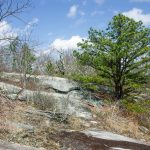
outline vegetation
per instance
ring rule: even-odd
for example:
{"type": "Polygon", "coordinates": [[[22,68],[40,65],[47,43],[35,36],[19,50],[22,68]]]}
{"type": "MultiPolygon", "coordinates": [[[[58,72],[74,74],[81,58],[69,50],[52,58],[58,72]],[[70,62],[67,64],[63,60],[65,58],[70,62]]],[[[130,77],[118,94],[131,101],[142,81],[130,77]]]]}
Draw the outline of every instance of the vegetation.
{"type": "Polygon", "coordinates": [[[10,43],[8,47],[8,51],[10,51],[10,54],[12,58],[12,71],[17,71],[23,73],[23,72],[27,74],[31,74],[32,72],[32,65],[36,59],[35,54],[34,56],[33,51],[30,47],[28,43],[24,42],[22,42],[19,38],[18,36],[17,38],[16,38],[12,41],[10,43]]]}
{"type": "MultiPolygon", "coordinates": [[[[141,21],[137,22],[121,14],[119,14],[113,17],[106,30],[98,30],[91,28],[88,33],[88,38],[77,44],[79,49],[73,52],[70,50],[53,50],[56,55],[52,55],[46,53],[38,56],[35,55],[33,46],[31,46],[31,41],[29,40],[22,40],[20,34],[15,37],[8,37],[0,39],[0,42],[8,40],[6,45],[0,45],[0,81],[2,84],[0,90],[0,120],[0,139],[31,145],[37,147],[44,147],[47,149],[60,149],[61,145],[62,137],[59,137],[63,133],[61,129],[83,130],[87,128],[98,128],[139,139],[145,139],[145,141],[150,141],[150,91],[150,29],[145,27],[141,21]],[[82,97],[78,92],[79,88],[75,86],[61,90],[58,89],[66,83],[58,78],[55,84],[55,77],[51,84],[48,77],[43,75],[64,77],[75,80],[81,85],[80,90],[82,97]],[[23,129],[19,130],[7,125],[7,122],[22,125],[23,129]],[[139,129],[141,126],[147,129],[145,133],[139,129]],[[93,117],[93,121],[88,119],[88,112],[93,117]],[[9,85],[15,85],[14,89],[10,86],[10,93],[7,89],[9,85]],[[83,110],[83,116],[77,113],[83,110]],[[2,85],[8,84],[6,87],[2,85]],[[27,130],[29,126],[31,129],[27,130]],[[58,133],[59,141],[57,138],[58,133]],[[85,115],[86,119],[83,119],[85,115]]],[[[9,17],[13,17],[18,18],[17,15],[21,13],[29,4],[29,0],[23,0],[21,4],[18,0],[2,0],[0,3],[0,23],[9,17]]],[[[30,39],[31,34],[26,34],[22,36],[29,36],[30,39]]],[[[28,26],[33,25],[30,22],[28,26]]],[[[23,20],[19,17],[19,20],[23,20]]],[[[67,143],[69,142],[65,139],[67,143]]]]}
{"type": "Polygon", "coordinates": [[[26,74],[31,74],[32,72],[32,65],[33,63],[36,59],[33,53],[32,54],[32,50],[30,49],[28,44],[27,43],[23,43],[22,47],[21,48],[21,53],[22,55],[21,60],[22,72],[24,72],[26,74]]]}
{"type": "Polygon", "coordinates": [[[49,60],[46,65],[46,73],[49,73],[47,74],[52,75],[54,72],[54,67],[51,60],[49,60]]]}
{"type": "Polygon", "coordinates": [[[112,21],[110,22],[106,31],[99,31],[91,28],[88,33],[89,33],[89,38],[78,44],[80,51],[74,51],[74,54],[81,64],[89,66],[93,68],[97,71],[98,76],[109,82],[109,86],[114,88],[114,95],[117,100],[121,99],[143,83],[145,83],[148,76],[148,72],[150,65],[150,59],[149,55],[150,51],[150,29],[144,27],[141,21],[137,22],[121,14],[113,17],[112,21]]]}

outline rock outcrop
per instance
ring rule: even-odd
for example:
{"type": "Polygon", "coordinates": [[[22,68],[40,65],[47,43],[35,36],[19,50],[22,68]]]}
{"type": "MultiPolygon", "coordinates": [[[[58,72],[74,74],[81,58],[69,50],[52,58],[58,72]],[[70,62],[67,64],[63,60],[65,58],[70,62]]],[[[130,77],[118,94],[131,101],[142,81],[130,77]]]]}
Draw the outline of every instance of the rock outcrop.
{"type": "Polygon", "coordinates": [[[49,106],[50,109],[59,113],[63,113],[71,115],[75,115],[79,117],[83,117],[87,119],[89,119],[92,117],[90,112],[84,107],[86,107],[82,100],[83,97],[82,96],[79,92],[75,91],[72,91],[68,93],[50,93],[42,91],[33,91],[25,89],[19,94],[20,95],[17,95],[21,90],[21,88],[13,85],[1,82],[0,83],[0,90],[5,93],[6,93],[9,98],[15,100],[17,96],[18,96],[18,99],[22,101],[34,102],[35,104],[39,103],[38,104],[42,105],[42,103],[49,106]]]}
{"type": "MultiPolygon", "coordinates": [[[[79,89],[78,85],[77,83],[65,78],[56,77],[41,75],[36,75],[38,76],[32,75],[27,75],[28,80],[35,81],[37,85],[43,87],[47,88],[51,88],[59,92],[63,92],[65,93],[69,92],[73,90],[79,89]]],[[[8,73],[4,72],[1,74],[1,78],[4,79],[6,79],[18,82],[19,81],[22,79],[23,75],[24,74],[12,73],[8,73]]]]}
{"type": "Polygon", "coordinates": [[[14,143],[11,143],[0,140],[0,150],[46,150],[43,148],[36,148],[28,146],[26,146],[14,143]]]}
{"type": "Polygon", "coordinates": [[[148,150],[150,149],[150,145],[143,143],[134,139],[119,135],[108,132],[95,130],[89,130],[91,129],[80,132],[78,131],[63,131],[57,136],[52,138],[59,140],[60,140],[60,142],[66,149],[83,150],[148,150]]]}

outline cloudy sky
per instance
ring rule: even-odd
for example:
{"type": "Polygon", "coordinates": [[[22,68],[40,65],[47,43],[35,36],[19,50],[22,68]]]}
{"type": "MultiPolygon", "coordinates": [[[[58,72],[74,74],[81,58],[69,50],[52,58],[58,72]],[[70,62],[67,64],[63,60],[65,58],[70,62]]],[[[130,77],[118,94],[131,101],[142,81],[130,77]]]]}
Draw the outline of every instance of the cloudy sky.
{"type": "MultiPolygon", "coordinates": [[[[90,27],[93,27],[97,29],[105,29],[108,23],[112,18],[115,14],[122,13],[127,16],[133,18],[137,21],[142,20],[146,27],[150,27],[150,0],[31,0],[33,6],[27,10],[20,16],[23,21],[11,18],[0,24],[7,24],[5,30],[11,30],[11,34],[17,34],[17,32],[21,32],[25,31],[34,25],[34,31],[33,35],[36,40],[40,42],[40,49],[47,49],[52,46],[59,49],[59,48],[66,49],[71,48],[75,48],[77,43],[83,38],[87,38],[87,32],[90,27]]],[[[0,36],[2,32],[0,28],[0,36]]]]}

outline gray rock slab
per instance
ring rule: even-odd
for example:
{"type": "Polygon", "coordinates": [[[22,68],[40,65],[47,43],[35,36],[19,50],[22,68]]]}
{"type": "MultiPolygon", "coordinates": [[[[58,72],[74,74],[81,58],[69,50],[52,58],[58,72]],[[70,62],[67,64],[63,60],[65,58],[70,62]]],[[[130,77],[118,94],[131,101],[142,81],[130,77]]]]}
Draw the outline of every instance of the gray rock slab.
{"type": "MultiPolygon", "coordinates": [[[[28,77],[32,80],[37,82],[36,83],[40,86],[43,86],[47,88],[51,88],[57,90],[61,92],[68,92],[70,91],[78,88],[78,84],[75,82],[71,80],[64,78],[51,76],[41,75],[36,75],[38,76],[32,75],[27,75],[27,79],[28,77]]],[[[23,76],[23,74],[13,73],[9,73],[3,72],[1,76],[1,78],[4,78],[15,81],[19,81],[23,76]]]]}
{"type": "Polygon", "coordinates": [[[23,123],[8,121],[7,120],[5,124],[8,125],[13,129],[21,129],[30,130],[34,130],[34,127],[32,125],[28,125],[23,123]]]}
{"type": "Polygon", "coordinates": [[[70,90],[77,89],[78,87],[77,83],[72,81],[65,78],[56,77],[46,76],[37,76],[36,79],[38,79],[40,85],[41,85],[52,88],[59,91],[64,92],[69,92],[70,90]]]}
{"type": "MultiPolygon", "coordinates": [[[[42,102],[43,103],[50,106],[52,110],[57,112],[71,115],[74,115],[78,117],[82,117],[86,119],[90,119],[92,118],[92,114],[85,108],[87,106],[83,103],[82,98],[82,97],[79,92],[75,91],[72,91],[68,93],[51,93],[40,91],[33,91],[24,89],[18,96],[18,99],[21,101],[33,101],[33,103],[41,103],[42,106],[42,102]]],[[[0,90],[6,93],[10,99],[11,98],[13,100],[15,99],[18,92],[22,89],[18,87],[13,85],[1,82],[0,83],[0,90]]]]}
{"type": "Polygon", "coordinates": [[[120,141],[124,141],[138,143],[142,143],[142,142],[135,139],[124,136],[117,134],[105,131],[104,131],[93,129],[89,130],[86,130],[82,132],[88,136],[91,136],[97,138],[109,140],[120,141]]]}
{"type": "Polygon", "coordinates": [[[21,89],[21,88],[13,85],[2,82],[0,82],[0,90],[9,94],[17,94],[21,89]]]}
{"type": "Polygon", "coordinates": [[[28,146],[26,146],[14,143],[11,143],[0,140],[0,150],[46,150],[43,148],[36,148],[28,146]]]}

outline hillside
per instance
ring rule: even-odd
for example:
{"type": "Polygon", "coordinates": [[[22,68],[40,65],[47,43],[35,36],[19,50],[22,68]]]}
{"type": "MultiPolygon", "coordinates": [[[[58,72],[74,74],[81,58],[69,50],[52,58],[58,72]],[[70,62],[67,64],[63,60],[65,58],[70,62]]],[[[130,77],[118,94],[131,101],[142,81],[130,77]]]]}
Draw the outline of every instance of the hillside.
{"type": "MultiPolygon", "coordinates": [[[[67,149],[69,148],[79,150],[77,149],[81,149],[86,150],[87,148],[92,150],[99,149],[115,149],[114,147],[129,148],[135,150],[146,149],[150,148],[146,143],[150,143],[149,135],[150,133],[149,131],[145,129],[141,130],[135,119],[123,116],[117,107],[117,105],[108,105],[104,103],[103,105],[94,105],[94,103],[84,99],[78,95],[78,97],[74,95],[69,99],[64,95],[66,95],[74,90],[79,94],[80,92],[77,87],[76,83],[73,83],[76,87],[69,86],[67,84],[71,85],[72,81],[66,83],[67,79],[53,77],[53,81],[51,85],[45,85],[43,82],[40,94],[44,94],[47,96],[37,97],[37,95],[35,100],[34,94],[31,91],[35,92],[36,88],[35,84],[37,84],[38,90],[41,83],[36,81],[34,84],[34,89],[31,88],[25,89],[17,96],[17,99],[13,99],[21,89],[18,83],[16,74],[13,74],[13,79],[11,74],[5,72],[1,78],[0,87],[1,91],[0,100],[1,125],[0,132],[0,139],[4,141],[19,143],[25,145],[40,148],[42,147],[49,150],[60,150],[67,149]],[[71,91],[67,89],[67,92],[60,92],[60,89],[64,89],[65,86],[71,88],[71,91]],[[53,103],[58,99],[57,105],[62,106],[58,108],[53,103]],[[65,102],[65,98],[67,98],[67,105],[63,106],[64,105],[60,104],[65,102]],[[50,88],[55,85],[54,82],[57,82],[58,90],[56,90],[57,87],[50,88]],[[75,102],[80,103],[80,110],[75,102]],[[123,136],[117,134],[128,136],[128,138],[123,136]],[[66,82],[65,85],[60,82],[66,82]],[[59,84],[64,86],[62,88],[59,84]],[[71,103],[73,99],[74,103],[71,103]],[[59,79],[59,82],[56,81],[59,79]],[[60,102],[58,98],[60,98],[60,102]],[[83,107],[81,110],[81,106],[83,107]],[[137,140],[131,139],[133,138],[137,140]]],[[[44,80],[47,77],[38,77],[37,75],[36,79],[44,80]]],[[[30,80],[29,85],[33,84],[33,80],[30,80]]]]}

